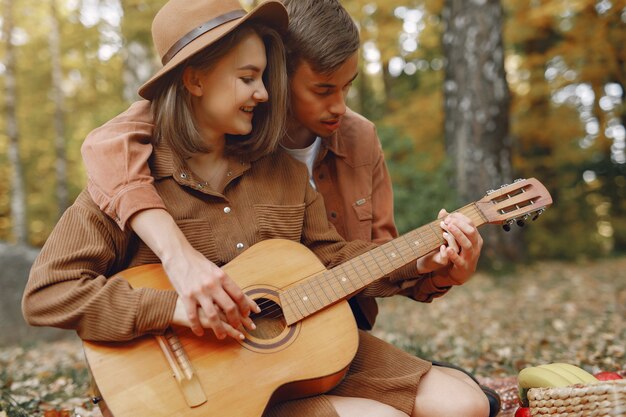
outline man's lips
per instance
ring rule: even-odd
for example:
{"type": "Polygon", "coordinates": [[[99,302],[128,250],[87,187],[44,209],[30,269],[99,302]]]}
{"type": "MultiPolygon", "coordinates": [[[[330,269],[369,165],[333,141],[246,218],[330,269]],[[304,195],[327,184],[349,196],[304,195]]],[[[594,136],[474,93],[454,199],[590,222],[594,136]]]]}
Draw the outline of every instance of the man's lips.
{"type": "Polygon", "coordinates": [[[324,125],[329,129],[331,130],[335,130],[338,128],[339,128],[341,122],[340,119],[335,119],[333,120],[327,120],[320,122],[324,125]]]}

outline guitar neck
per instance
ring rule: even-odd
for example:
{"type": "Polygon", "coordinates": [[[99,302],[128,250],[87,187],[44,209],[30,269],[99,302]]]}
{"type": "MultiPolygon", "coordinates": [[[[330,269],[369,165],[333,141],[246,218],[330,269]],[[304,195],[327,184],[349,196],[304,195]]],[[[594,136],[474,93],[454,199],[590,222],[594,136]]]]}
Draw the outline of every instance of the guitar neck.
{"type": "MultiPolygon", "coordinates": [[[[412,262],[425,255],[445,243],[440,225],[440,220],[436,220],[406,234],[322,273],[314,276],[283,291],[280,297],[287,324],[291,325],[337,302],[348,298],[375,281],[412,262]]],[[[456,211],[470,218],[477,227],[488,223],[474,202],[456,211]]]]}

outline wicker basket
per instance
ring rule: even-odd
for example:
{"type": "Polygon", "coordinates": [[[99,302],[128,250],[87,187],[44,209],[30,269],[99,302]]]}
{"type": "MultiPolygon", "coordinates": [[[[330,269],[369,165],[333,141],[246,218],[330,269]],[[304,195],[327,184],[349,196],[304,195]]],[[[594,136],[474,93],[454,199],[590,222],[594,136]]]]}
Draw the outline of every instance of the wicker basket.
{"type": "Polygon", "coordinates": [[[622,380],[608,381],[598,383],[554,388],[533,388],[528,391],[529,406],[532,416],[573,417],[626,417],[626,379],[622,380]]]}

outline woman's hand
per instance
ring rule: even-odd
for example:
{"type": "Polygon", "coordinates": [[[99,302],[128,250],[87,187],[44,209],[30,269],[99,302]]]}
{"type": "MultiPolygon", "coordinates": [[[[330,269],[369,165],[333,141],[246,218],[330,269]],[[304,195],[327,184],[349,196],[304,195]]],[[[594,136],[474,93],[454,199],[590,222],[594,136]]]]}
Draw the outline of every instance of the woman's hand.
{"type": "Polygon", "coordinates": [[[218,338],[222,339],[228,336],[238,338],[243,336],[239,330],[242,326],[250,330],[256,328],[249,316],[251,311],[260,312],[259,308],[253,300],[246,296],[236,283],[222,270],[191,246],[169,213],[161,209],[148,209],[136,213],[130,220],[131,227],[159,258],[172,285],[177,292],[187,317],[187,324],[197,336],[203,335],[205,327],[212,329],[218,338]]]}
{"type": "Polygon", "coordinates": [[[417,260],[418,273],[436,272],[435,281],[437,286],[461,285],[467,281],[475,271],[483,244],[483,240],[473,222],[466,216],[460,213],[449,213],[443,208],[439,213],[438,218],[442,219],[440,225],[443,231],[443,236],[448,245],[442,245],[436,250],[417,260]]]}
{"type": "Polygon", "coordinates": [[[244,338],[240,330],[242,326],[250,330],[254,330],[255,326],[249,316],[251,311],[260,312],[259,308],[254,301],[244,294],[237,284],[221,269],[207,259],[200,253],[189,246],[183,253],[173,257],[166,257],[162,259],[164,268],[182,303],[191,329],[197,335],[203,335],[205,327],[212,329],[218,339],[223,339],[228,336],[238,339],[244,338]]]}
{"type": "MultiPolygon", "coordinates": [[[[191,328],[192,324],[187,313],[186,307],[181,298],[178,297],[174,313],[172,320],[172,324],[191,328]]],[[[228,323],[224,314],[221,310],[217,310],[220,322],[227,336],[231,337],[238,340],[244,340],[245,337],[241,331],[233,327],[228,323]]],[[[211,329],[217,335],[215,329],[202,309],[197,308],[197,312],[196,317],[202,329],[211,329]]],[[[221,340],[226,337],[217,337],[221,340]]]]}

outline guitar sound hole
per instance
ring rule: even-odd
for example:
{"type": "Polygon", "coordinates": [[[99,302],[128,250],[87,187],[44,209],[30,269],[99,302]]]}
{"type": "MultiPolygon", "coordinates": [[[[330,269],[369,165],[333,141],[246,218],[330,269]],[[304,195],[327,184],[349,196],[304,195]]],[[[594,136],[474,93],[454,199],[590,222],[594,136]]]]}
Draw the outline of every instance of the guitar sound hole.
{"type": "Polygon", "coordinates": [[[261,309],[261,313],[251,313],[250,316],[257,328],[249,333],[253,336],[260,339],[271,339],[279,336],[286,327],[286,323],[282,309],[275,301],[265,298],[260,298],[255,300],[257,304],[261,309]]]}

